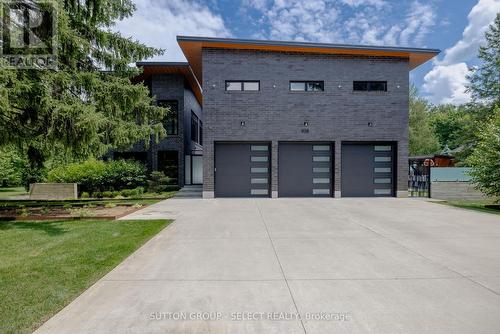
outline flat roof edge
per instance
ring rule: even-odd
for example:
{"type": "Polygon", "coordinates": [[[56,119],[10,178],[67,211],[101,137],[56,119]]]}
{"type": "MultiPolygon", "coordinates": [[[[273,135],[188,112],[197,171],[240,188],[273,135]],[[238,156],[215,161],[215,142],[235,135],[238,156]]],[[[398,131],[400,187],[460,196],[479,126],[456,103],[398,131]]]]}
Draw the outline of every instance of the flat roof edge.
{"type": "Polygon", "coordinates": [[[164,61],[166,62],[158,61],[154,61],[148,62],[150,61],[139,61],[141,62],[136,62],[136,66],[138,67],[149,66],[189,66],[189,63],[187,62],[170,62],[164,61]]]}
{"type": "Polygon", "coordinates": [[[405,47],[387,46],[355,45],[345,44],[320,43],[287,41],[265,40],[242,39],[207,37],[185,36],[177,36],[177,42],[210,42],[234,44],[258,45],[300,47],[322,48],[337,49],[366,50],[388,51],[422,53],[429,53],[438,54],[442,51],[438,49],[405,47]]]}

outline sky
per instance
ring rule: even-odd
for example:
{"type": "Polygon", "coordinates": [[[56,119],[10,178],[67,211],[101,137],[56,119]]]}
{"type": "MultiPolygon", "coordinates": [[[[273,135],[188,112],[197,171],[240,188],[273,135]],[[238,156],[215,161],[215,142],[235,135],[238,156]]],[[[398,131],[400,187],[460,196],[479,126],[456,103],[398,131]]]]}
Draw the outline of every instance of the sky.
{"type": "Polygon", "coordinates": [[[410,80],[418,89],[420,94],[435,104],[451,103],[456,104],[467,103],[471,96],[465,91],[466,77],[470,67],[478,65],[477,53],[480,45],[484,44],[484,34],[500,9],[500,0],[284,0],[134,0],[137,9],[133,16],[117,23],[115,28],[125,36],[131,37],[148,45],[165,49],[164,55],[148,60],[157,61],[186,61],[176,42],[176,35],[280,40],[331,43],[437,48],[442,51],[439,56],[410,72],[410,80]]]}

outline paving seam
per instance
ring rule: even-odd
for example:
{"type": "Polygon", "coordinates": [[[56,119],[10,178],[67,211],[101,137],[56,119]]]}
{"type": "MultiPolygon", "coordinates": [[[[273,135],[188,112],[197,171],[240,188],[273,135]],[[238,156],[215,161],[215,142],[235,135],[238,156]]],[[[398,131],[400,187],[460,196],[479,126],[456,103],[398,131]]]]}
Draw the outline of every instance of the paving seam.
{"type": "MultiPolygon", "coordinates": [[[[103,281],[114,282],[220,282],[280,282],[284,280],[280,278],[281,279],[103,279],[103,281]]],[[[455,276],[453,277],[405,277],[383,278],[288,278],[287,281],[382,281],[415,280],[463,280],[463,278],[455,276]]]]}
{"type": "MultiPolygon", "coordinates": [[[[273,241],[271,237],[260,207],[257,201],[254,201],[255,204],[259,212],[260,217],[262,222],[264,226],[268,237],[271,243],[275,256],[280,267],[281,272],[287,288],[297,313],[298,314],[300,314],[299,310],[292,292],[289,285],[288,281],[286,277],[281,263],[279,258],[273,241]]],[[[304,332],[304,334],[307,334],[307,332],[304,324],[302,318],[300,318],[300,322],[304,332]]]]}

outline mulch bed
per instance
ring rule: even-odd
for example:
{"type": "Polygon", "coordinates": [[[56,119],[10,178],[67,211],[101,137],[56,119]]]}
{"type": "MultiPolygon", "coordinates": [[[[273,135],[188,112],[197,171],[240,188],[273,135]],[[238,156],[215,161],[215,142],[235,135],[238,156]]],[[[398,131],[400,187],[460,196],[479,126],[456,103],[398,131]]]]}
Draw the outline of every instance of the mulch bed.
{"type": "Polygon", "coordinates": [[[71,219],[99,219],[112,220],[117,219],[143,208],[144,206],[141,207],[129,205],[118,205],[114,207],[106,207],[103,205],[96,205],[98,206],[63,208],[65,207],[49,207],[45,208],[39,207],[27,207],[22,209],[6,208],[0,209],[0,220],[47,220],[62,219],[66,220],[71,219]]]}

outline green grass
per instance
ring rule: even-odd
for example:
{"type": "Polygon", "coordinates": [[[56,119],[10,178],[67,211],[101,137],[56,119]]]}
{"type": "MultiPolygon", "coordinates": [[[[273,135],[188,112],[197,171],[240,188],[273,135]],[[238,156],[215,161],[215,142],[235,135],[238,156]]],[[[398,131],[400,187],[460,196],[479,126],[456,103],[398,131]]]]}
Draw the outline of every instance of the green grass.
{"type": "Polygon", "coordinates": [[[5,198],[12,197],[10,196],[26,195],[27,193],[24,188],[25,187],[10,187],[4,188],[6,187],[0,187],[0,199],[5,198]]]}
{"type": "Polygon", "coordinates": [[[494,200],[447,200],[449,201],[444,201],[434,202],[436,203],[448,205],[482,212],[490,213],[500,215],[500,210],[485,207],[485,205],[494,204],[494,200]]]}
{"type": "Polygon", "coordinates": [[[30,333],[108,272],[135,250],[171,222],[167,220],[111,221],[82,220],[78,221],[0,222],[0,333],[30,333]]]}

